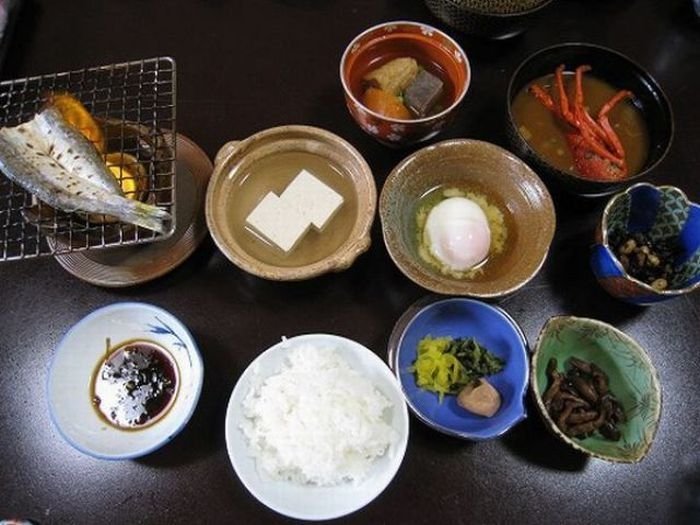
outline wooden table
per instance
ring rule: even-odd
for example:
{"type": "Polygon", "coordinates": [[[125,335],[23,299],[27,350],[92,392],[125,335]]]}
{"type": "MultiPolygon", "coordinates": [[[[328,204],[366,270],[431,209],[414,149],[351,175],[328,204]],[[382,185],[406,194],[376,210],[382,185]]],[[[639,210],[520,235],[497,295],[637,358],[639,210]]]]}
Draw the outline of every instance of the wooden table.
{"type": "MultiPolygon", "coordinates": [[[[375,221],[372,247],[347,271],[297,283],[266,282],[238,270],[208,240],[182,267],[155,282],[126,290],[101,289],[75,279],[50,258],[0,264],[1,297],[0,320],[0,517],[25,517],[41,523],[261,523],[286,521],[250,496],[231,469],[224,442],[224,414],[229,395],[240,374],[255,356],[285,335],[326,331],[355,339],[384,357],[391,328],[404,309],[428,293],[407,280],[389,259],[375,221]],[[179,317],[197,337],[205,364],[205,382],[198,408],[185,430],[161,450],[136,461],[111,462],[92,459],[72,449],[59,435],[49,419],[46,396],[47,370],[56,344],[73,324],[98,307],[129,299],[160,305],[179,317]]],[[[648,457],[639,465],[616,465],[586,458],[550,437],[531,405],[529,418],[499,440],[474,444],[442,436],[412,418],[409,446],[398,476],[372,504],[345,519],[349,523],[666,523],[682,515],[684,486],[700,471],[697,443],[700,432],[700,293],[648,308],[633,307],[612,299],[597,285],[587,263],[592,231],[606,200],[577,199],[553,191],[559,221],[548,261],[536,279],[518,293],[498,303],[519,321],[531,344],[549,316],[565,313],[600,318],[621,328],[644,345],[660,373],[663,390],[663,412],[658,434],[648,457]]],[[[413,150],[387,150],[357,128],[345,109],[338,73],[340,55],[352,37],[371,25],[394,19],[418,20],[446,29],[420,1],[378,0],[293,0],[58,2],[26,0],[1,74],[6,79],[162,55],[174,56],[178,70],[177,129],[197,142],[213,157],[221,144],[278,124],[308,124],[328,129],[356,145],[372,167],[379,189],[392,167],[413,150]]],[[[441,138],[470,137],[506,145],[503,122],[506,85],[517,64],[536,50],[567,40],[603,44],[626,54],[647,68],[666,91],[675,112],[676,135],[669,155],[652,175],[653,182],[678,185],[695,201],[700,200],[700,25],[688,1],[560,0],[524,35],[502,42],[479,41],[448,30],[464,46],[473,66],[473,82],[458,120],[441,138]]]]}

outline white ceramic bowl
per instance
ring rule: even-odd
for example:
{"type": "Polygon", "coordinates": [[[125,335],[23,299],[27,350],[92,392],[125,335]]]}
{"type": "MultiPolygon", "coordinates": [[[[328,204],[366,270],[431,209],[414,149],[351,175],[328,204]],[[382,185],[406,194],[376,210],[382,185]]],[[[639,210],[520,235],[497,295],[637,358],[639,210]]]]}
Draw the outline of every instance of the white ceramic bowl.
{"type": "Polygon", "coordinates": [[[298,519],[315,520],[331,519],[346,515],[359,509],[368,504],[382,492],[391,481],[398,470],[405,453],[408,437],[408,411],[397,381],[385,363],[373,352],[356,342],[339,336],[323,334],[309,334],[286,339],[268,349],[256,358],[239,379],[230,398],[226,416],[226,438],[228,453],[234,469],[244,486],[262,503],[278,513],[298,519]],[[348,483],[327,487],[297,484],[287,481],[275,480],[256,467],[256,460],[249,454],[247,441],[239,426],[244,419],[242,404],[254,381],[260,381],[280,371],[285,358],[291,349],[302,343],[308,343],[333,349],[355,369],[372,382],[379,391],[394,405],[385,415],[387,421],[397,433],[397,439],[385,454],[375,460],[367,477],[356,484],[348,483]]]}
{"type": "Polygon", "coordinates": [[[47,390],[51,417],[61,435],[77,450],[99,459],[129,459],[146,455],[171,440],[188,422],[198,401],[203,381],[203,363],[195,342],[188,330],[180,321],[163,309],[145,303],[123,302],[101,308],[93,312],[74,325],[63,338],[56,349],[49,373],[47,390]],[[135,339],[152,341],[170,353],[177,366],[179,374],[179,388],[172,406],[163,417],[151,425],[138,430],[122,430],[107,423],[98,413],[92,403],[90,388],[92,376],[105,356],[106,338],[110,339],[112,347],[124,342],[135,339]]]}

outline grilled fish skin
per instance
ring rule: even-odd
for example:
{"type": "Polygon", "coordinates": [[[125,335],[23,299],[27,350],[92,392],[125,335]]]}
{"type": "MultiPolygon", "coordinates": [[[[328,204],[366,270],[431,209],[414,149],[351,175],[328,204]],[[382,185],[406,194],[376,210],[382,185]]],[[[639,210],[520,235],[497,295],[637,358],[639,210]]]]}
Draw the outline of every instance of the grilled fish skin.
{"type": "Polygon", "coordinates": [[[89,141],[65,122],[58,111],[51,107],[39,112],[32,120],[14,127],[0,128],[0,169],[13,181],[49,205],[67,212],[81,211],[114,216],[125,222],[132,223],[162,233],[167,231],[166,224],[172,219],[168,212],[157,207],[126,198],[123,194],[118,182],[108,169],[98,153],[89,141]]]}

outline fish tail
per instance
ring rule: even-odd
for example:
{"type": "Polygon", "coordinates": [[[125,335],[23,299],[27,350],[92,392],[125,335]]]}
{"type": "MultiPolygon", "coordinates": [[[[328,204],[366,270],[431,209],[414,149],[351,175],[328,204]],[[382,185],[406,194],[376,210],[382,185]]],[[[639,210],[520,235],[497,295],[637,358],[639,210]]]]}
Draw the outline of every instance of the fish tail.
{"type": "Polygon", "coordinates": [[[172,216],[166,211],[155,206],[142,203],[138,201],[129,201],[133,203],[133,208],[125,210],[124,219],[137,225],[161,233],[166,233],[168,230],[168,223],[172,221],[172,216]]]}
{"type": "MultiPolygon", "coordinates": [[[[101,209],[87,210],[90,211],[111,215],[125,222],[133,224],[161,233],[167,233],[172,223],[172,216],[167,211],[156,206],[147,204],[127,198],[107,194],[103,196],[101,204],[101,209]]],[[[78,208],[87,209],[87,204],[78,208]]]]}

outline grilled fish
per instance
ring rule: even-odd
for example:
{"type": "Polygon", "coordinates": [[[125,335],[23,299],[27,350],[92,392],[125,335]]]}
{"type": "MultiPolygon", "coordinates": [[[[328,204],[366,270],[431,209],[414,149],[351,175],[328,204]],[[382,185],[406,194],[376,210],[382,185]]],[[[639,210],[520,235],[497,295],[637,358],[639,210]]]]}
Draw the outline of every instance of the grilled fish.
{"type": "Polygon", "coordinates": [[[33,119],[17,126],[0,128],[0,167],[5,175],[44,202],[55,208],[68,212],[80,211],[114,216],[125,222],[135,224],[162,233],[167,231],[166,225],[172,218],[166,210],[125,197],[116,178],[112,175],[94,146],[80,133],[69,125],[55,108],[50,107],[36,114],[33,119]]]}

